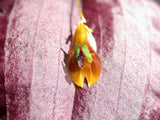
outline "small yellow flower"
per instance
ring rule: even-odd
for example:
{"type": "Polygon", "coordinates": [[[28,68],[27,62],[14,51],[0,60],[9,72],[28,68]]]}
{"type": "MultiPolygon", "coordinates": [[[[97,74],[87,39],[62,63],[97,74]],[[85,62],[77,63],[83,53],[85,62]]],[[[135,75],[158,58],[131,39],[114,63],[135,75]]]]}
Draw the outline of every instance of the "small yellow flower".
{"type": "Polygon", "coordinates": [[[78,6],[81,17],[81,21],[78,25],[74,34],[71,46],[69,53],[69,58],[67,64],[67,70],[69,74],[69,75],[74,83],[75,84],[80,87],[83,87],[84,80],[86,77],[87,82],[89,87],[95,83],[98,79],[100,75],[101,71],[101,60],[97,53],[96,54],[96,49],[97,49],[95,40],[91,32],[93,31],[85,25],[84,22],[86,21],[83,15],[79,6],[78,6]]]}

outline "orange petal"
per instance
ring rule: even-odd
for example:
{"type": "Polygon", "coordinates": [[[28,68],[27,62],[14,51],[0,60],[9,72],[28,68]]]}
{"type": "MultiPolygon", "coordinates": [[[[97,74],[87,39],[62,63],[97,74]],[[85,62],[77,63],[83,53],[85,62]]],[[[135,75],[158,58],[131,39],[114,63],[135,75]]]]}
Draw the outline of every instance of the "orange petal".
{"type": "Polygon", "coordinates": [[[85,68],[85,74],[88,84],[89,87],[95,83],[98,79],[100,75],[101,71],[101,61],[98,55],[96,53],[92,56],[93,58],[93,62],[91,64],[87,64],[85,68]]]}
{"type": "Polygon", "coordinates": [[[75,84],[78,86],[83,88],[84,78],[84,69],[79,67],[74,63],[74,59],[73,56],[70,56],[67,63],[67,70],[69,74],[69,75],[74,83],[75,84]]]}

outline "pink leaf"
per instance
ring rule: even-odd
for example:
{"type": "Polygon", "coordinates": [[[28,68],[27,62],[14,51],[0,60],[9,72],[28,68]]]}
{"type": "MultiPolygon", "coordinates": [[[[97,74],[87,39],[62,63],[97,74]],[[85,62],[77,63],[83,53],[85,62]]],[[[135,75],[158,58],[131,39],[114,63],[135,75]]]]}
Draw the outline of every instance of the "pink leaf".
{"type": "Polygon", "coordinates": [[[73,112],[72,119],[90,119],[94,120],[101,119],[136,119],[145,120],[143,119],[155,120],[160,119],[160,99],[159,95],[160,91],[160,76],[160,59],[159,54],[160,46],[159,48],[160,41],[159,28],[160,22],[158,21],[160,15],[156,12],[159,8],[155,4],[151,2],[141,1],[120,1],[108,2],[106,1],[98,2],[91,0],[87,0],[89,1],[84,2],[84,12],[87,17],[89,26],[92,27],[99,47],[99,53],[102,59],[102,64],[103,70],[100,78],[96,85],[90,89],[87,88],[85,89],[76,88],[76,92],[74,102],[73,112]],[[153,18],[155,19],[153,22],[153,18]]]}
{"type": "Polygon", "coordinates": [[[4,58],[5,54],[4,50],[4,46],[6,37],[7,26],[8,22],[8,18],[12,9],[14,2],[14,0],[7,0],[5,1],[0,1],[0,118],[1,120],[6,119],[6,101],[5,86],[4,68],[4,61],[5,63],[4,58]]]}
{"type": "Polygon", "coordinates": [[[71,14],[72,0],[61,0],[57,1],[45,0],[37,1],[39,0],[23,0],[19,1],[17,0],[10,15],[6,38],[5,49],[5,78],[7,111],[8,119],[20,119],[47,120],[92,119],[90,120],[115,119],[117,120],[122,119],[131,120],[135,119],[144,120],[155,120],[160,119],[160,51],[160,20],[159,6],[151,1],[144,1],[116,0],[112,1],[106,0],[83,0],[83,11],[87,21],[87,25],[93,29],[93,34],[96,40],[98,48],[98,53],[101,57],[102,61],[102,72],[100,77],[96,84],[89,88],[85,85],[83,89],[74,86],[70,79],[66,70],[65,62],[65,57],[62,49],[67,53],[69,49],[69,44],[66,44],[66,40],[70,33],[70,13],[72,16],[72,20],[71,25],[73,26],[77,24],[79,20],[79,16],[77,11],[76,4],[73,4],[73,14],[71,14]]]}

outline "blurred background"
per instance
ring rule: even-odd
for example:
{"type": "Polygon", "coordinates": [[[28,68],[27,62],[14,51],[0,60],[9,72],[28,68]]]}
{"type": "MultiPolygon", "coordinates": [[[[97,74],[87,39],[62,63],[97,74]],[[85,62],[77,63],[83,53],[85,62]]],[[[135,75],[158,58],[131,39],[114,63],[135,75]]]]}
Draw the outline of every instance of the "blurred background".
{"type": "Polygon", "coordinates": [[[154,0],[159,3],[160,3],[160,0],[154,0]]]}

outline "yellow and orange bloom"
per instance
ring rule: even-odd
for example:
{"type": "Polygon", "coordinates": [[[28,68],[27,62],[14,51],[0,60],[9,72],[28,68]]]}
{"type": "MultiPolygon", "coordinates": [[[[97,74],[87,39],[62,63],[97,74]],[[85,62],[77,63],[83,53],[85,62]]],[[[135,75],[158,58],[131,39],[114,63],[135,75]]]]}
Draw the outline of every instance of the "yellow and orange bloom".
{"type": "Polygon", "coordinates": [[[85,25],[81,22],[80,22],[77,27],[73,37],[73,39],[69,53],[69,58],[67,64],[67,69],[70,76],[73,82],[78,86],[83,87],[84,80],[86,77],[87,82],[89,87],[95,83],[98,79],[100,75],[101,69],[101,62],[100,58],[96,52],[96,43],[94,38],[91,32],[91,29],[90,29],[85,25]]]}
{"type": "Polygon", "coordinates": [[[92,34],[92,30],[85,25],[86,21],[81,10],[79,3],[81,1],[77,0],[77,4],[81,19],[81,21],[78,25],[74,34],[71,46],[69,53],[69,57],[67,63],[67,70],[69,74],[69,75],[76,86],[83,87],[84,80],[86,79],[89,87],[95,83],[98,79],[100,75],[101,71],[101,60],[97,53],[96,54],[97,48],[96,43],[94,38],[92,34]]]}

